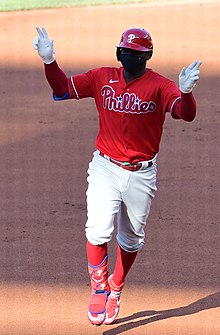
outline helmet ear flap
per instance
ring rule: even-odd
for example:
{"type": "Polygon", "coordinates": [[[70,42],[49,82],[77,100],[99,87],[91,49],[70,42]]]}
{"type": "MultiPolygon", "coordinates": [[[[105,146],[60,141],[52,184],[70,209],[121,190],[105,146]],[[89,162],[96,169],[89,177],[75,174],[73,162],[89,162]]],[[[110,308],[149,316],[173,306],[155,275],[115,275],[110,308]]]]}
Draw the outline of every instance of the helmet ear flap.
{"type": "Polygon", "coordinates": [[[148,62],[149,58],[150,60],[153,54],[153,51],[148,51],[146,54],[146,59],[148,62]]]}

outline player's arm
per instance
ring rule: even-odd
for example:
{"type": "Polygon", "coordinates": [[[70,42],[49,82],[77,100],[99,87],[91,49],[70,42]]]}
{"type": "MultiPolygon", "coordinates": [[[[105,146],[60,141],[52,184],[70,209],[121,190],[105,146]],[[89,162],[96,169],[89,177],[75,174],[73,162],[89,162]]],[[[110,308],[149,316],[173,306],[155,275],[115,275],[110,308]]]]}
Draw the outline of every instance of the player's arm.
{"type": "Polygon", "coordinates": [[[61,100],[68,99],[69,97],[68,83],[68,79],[66,75],[59,67],[55,59],[55,54],[53,46],[53,40],[50,40],[46,31],[45,28],[40,29],[38,26],[37,29],[38,35],[34,42],[34,47],[38,52],[39,55],[42,59],[44,63],[45,73],[47,79],[53,91],[53,96],[55,100],[61,100]]]}
{"type": "Polygon", "coordinates": [[[184,67],[181,71],[179,75],[179,88],[181,92],[181,98],[175,105],[172,114],[174,118],[179,118],[189,122],[194,120],[196,113],[196,103],[192,93],[192,91],[196,84],[199,78],[199,74],[200,72],[199,68],[202,63],[200,60],[199,61],[195,61],[190,64],[188,68],[184,67]]]}
{"type": "Polygon", "coordinates": [[[53,91],[53,96],[54,100],[61,100],[68,99],[69,97],[68,83],[68,79],[66,75],[60,68],[55,60],[50,64],[44,64],[46,78],[53,91]]]}
{"type": "Polygon", "coordinates": [[[193,121],[196,115],[196,102],[193,96],[192,92],[188,93],[181,93],[181,99],[177,101],[173,108],[172,113],[172,117],[175,119],[182,119],[182,120],[190,122],[193,121]]]}

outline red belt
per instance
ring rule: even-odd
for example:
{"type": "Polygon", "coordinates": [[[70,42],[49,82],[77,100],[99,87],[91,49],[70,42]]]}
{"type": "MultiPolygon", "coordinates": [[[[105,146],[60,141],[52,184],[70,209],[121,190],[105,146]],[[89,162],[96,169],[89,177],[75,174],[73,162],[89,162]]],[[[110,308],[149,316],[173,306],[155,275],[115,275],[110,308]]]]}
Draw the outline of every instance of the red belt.
{"type": "MultiPolygon", "coordinates": [[[[115,160],[105,155],[104,153],[100,152],[99,151],[99,155],[104,158],[108,159],[109,161],[126,170],[131,171],[137,171],[141,169],[142,165],[141,161],[135,164],[132,164],[128,162],[122,162],[115,160]],[[126,165],[124,164],[126,163],[126,165]]],[[[151,161],[149,161],[147,166],[145,167],[147,168],[152,166],[153,164],[153,162],[151,161]]]]}

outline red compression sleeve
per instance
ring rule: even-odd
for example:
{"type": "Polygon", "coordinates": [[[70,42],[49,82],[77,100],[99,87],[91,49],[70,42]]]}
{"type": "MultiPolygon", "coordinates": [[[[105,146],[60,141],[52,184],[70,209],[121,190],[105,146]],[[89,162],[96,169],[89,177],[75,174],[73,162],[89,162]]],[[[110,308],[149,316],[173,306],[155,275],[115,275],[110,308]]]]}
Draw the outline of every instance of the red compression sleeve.
{"type": "Polygon", "coordinates": [[[59,67],[56,61],[55,61],[50,64],[44,64],[46,79],[47,77],[48,82],[52,89],[54,93],[57,97],[63,97],[68,91],[68,79],[66,75],[59,67]]]}
{"type": "Polygon", "coordinates": [[[186,93],[181,93],[181,100],[177,102],[175,106],[174,105],[174,110],[172,114],[174,118],[179,118],[189,122],[193,121],[196,115],[196,103],[192,93],[193,92],[185,94],[186,93]]]}
{"type": "Polygon", "coordinates": [[[88,240],[86,246],[87,250],[87,254],[88,262],[89,263],[94,266],[96,266],[100,265],[106,256],[107,252],[107,243],[105,243],[102,245],[92,245],[88,240]]]}
{"type": "Polygon", "coordinates": [[[133,252],[128,252],[124,250],[118,245],[117,251],[117,255],[115,267],[114,271],[113,280],[115,283],[115,284],[119,286],[124,282],[127,275],[135,260],[138,253],[137,251],[133,252]]]}

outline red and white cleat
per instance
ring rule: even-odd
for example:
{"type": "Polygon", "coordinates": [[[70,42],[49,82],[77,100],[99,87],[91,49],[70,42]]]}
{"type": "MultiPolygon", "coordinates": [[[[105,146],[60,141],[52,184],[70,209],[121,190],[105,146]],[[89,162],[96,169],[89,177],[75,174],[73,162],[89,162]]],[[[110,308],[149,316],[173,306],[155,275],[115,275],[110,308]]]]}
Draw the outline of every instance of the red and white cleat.
{"type": "Polygon", "coordinates": [[[119,312],[122,289],[124,285],[124,283],[123,283],[119,286],[117,286],[114,282],[112,278],[113,275],[111,275],[108,280],[111,290],[106,306],[106,314],[105,319],[103,323],[107,325],[111,324],[115,322],[119,312]]]}
{"type": "Polygon", "coordinates": [[[95,325],[100,325],[104,322],[106,315],[106,304],[108,297],[108,292],[104,291],[96,291],[96,292],[92,294],[91,299],[89,304],[88,313],[88,318],[91,323],[95,325]]]}

